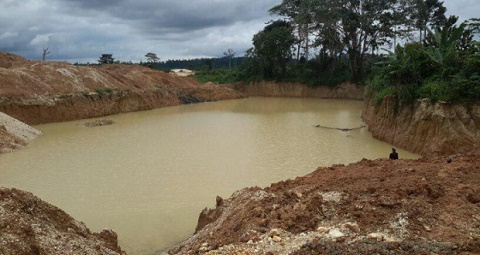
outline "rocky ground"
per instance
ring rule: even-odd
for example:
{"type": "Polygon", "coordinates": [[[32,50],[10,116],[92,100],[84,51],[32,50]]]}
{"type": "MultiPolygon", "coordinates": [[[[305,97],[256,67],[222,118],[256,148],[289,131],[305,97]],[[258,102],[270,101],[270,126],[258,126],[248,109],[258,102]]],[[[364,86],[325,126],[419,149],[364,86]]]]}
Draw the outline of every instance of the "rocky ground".
{"type": "Polygon", "coordinates": [[[443,158],[392,161],[384,159],[376,160],[366,160],[346,166],[340,165],[318,169],[307,176],[274,184],[264,189],[258,188],[249,188],[236,192],[227,201],[217,197],[217,206],[213,209],[205,209],[200,215],[196,235],[172,248],[168,254],[480,254],[480,162],[478,153],[461,155],[455,155],[451,164],[443,158]]]}
{"type": "Polygon", "coordinates": [[[93,233],[81,222],[77,221],[61,210],[41,200],[30,193],[14,189],[0,188],[0,254],[5,255],[34,255],[53,254],[72,255],[77,254],[100,255],[120,255],[125,254],[118,245],[117,240],[117,235],[111,230],[105,230],[99,233],[93,233]]]}

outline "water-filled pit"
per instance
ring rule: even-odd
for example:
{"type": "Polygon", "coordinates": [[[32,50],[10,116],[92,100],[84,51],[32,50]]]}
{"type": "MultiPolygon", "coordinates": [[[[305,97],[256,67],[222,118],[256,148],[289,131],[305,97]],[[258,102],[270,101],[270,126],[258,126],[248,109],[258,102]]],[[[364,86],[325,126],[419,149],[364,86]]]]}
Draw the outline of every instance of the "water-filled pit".
{"type": "MultiPolygon", "coordinates": [[[[349,128],[361,126],[362,101],[284,98],[249,98],[245,99],[171,107],[148,111],[115,115],[107,117],[116,123],[109,126],[90,128],[78,125],[86,120],[35,126],[45,134],[20,151],[0,156],[0,186],[13,187],[29,191],[46,201],[64,210],[78,220],[85,222],[93,232],[109,227],[118,233],[121,247],[130,254],[152,254],[186,238],[193,233],[199,213],[204,207],[213,207],[217,195],[227,198],[236,190],[251,186],[267,186],[271,183],[308,174],[320,166],[351,163],[366,158],[371,159],[387,157],[391,150],[391,145],[374,139],[366,128],[347,132],[337,130],[312,127],[317,124],[333,127],[349,128]]],[[[416,158],[419,156],[399,149],[400,158],[416,158]]]]}

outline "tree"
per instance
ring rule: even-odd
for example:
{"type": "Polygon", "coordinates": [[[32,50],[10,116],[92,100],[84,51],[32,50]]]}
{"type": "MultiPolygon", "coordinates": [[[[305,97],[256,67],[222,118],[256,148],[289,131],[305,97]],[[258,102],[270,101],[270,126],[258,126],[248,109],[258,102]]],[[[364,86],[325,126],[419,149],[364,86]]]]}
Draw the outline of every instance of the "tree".
{"type": "Polygon", "coordinates": [[[288,22],[291,24],[296,32],[297,38],[296,42],[297,46],[296,58],[298,62],[300,58],[302,53],[302,48],[305,59],[309,60],[309,51],[311,46],[310,41],[310,36],[313,29],[313,24],[314,12],[316,0],[283,0],[282,3],[270,9],[269,12],[273,14],[281,15],[287,17],[288,22]]]}
{"type": "Polygon", "coordinates": [[[443,6],[443,2],[436,0],[411,0],[410,8],[412,21],[414,19],[415,26],[420,32],[420,42],[426,37],[427,33],[427,29],[430,25],[436,27],[445,25],[447,19],[445,15],[447,9],[443,6]]]}
{"type": "Polygon", "coordinates": [[[150,52],[146,54],[145,57],[147,57],[147,61],[153,63],[157,63],[155,62],[159,61],[159,59],[155,53],[152,53],[150,52]]]}
{"type": "Polygon", "coordinates": [[[317,0],[315,12],[315,20],[318,31],[318,35],[317,39],[321,44],[326,42],[330,51],[334,51],[336,55],[344,52],[348,55],[350,67],[354,81],[358,81],[363,78],[365,58],[369,52],[373,52],[381,46],[387,44],[396,32],[394,30],[395,19],[399,16],[392,15],[393,11],[397,5],[398,0],[317,0]]]}
{"type": "Polygon", "coordinates": [[[228,61],[229,65],[229,68],[231,68],[231,62],[235,55],[236,54],[234,50],[233,49],[229,49],[222,54],[227,58],[229,62],[228,61]]]}
{"type": "Polygon", "coordinates": [[[288,22],[282,20],[278,20],[271,23],[253,37],[253,43],[254,47],[248,53],[249,57],[255,59],[254,63],[258,64],[263,76],[263,77],[268,79],[275,78],[281,79],[286,76],[287,66],[287,62],[292,58],[292,47],[295,41],[295,38],[292,33],[294,31],[288,22]]]}
{"type": "Polygon", "coordinates": [[[46,55],[50,54],[51,52],[51,50],[50,52],[48,47],[45,49],[43,49],[43,63],[46,59],[46,55]]]}
{"type": "Polygon", "coordinates": [[[112,54],[102,54],[98,61],[100,65],[101,64],[113,64],[114,62],[114,57],[113,59],[112,54]]]}
{"type": "Polygon", "coordinates": [[[480,34],[480,18],[471,18],[473,19],[469,19],[466,23],[468,27],[468,29],[470,29],[473,34],[480,34]]]}

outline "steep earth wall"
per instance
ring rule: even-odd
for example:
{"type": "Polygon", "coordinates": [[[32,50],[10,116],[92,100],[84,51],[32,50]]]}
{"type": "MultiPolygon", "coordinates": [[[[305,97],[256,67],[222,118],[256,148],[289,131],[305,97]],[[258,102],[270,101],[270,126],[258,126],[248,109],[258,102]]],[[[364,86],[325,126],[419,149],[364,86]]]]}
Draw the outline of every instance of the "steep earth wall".
{"type": "Polygon", "coordinates": [[[0,188],[0,254],[7,255],[59,254],[68,255],[80,254],[99,255],[123,255],[125,254],[118,245],[116,233],[111,230],[104,230],[99,233],[93,233],[81,222],[75,220],[70,216],[61,210],[41,200],[30,193],[15,189],[0,188]]]}
{"type": "Polygon", "coordinates": [[[341,99],[351,99],[364,100],[364,87],[350,83],[343,83],[333,87],[322,86],[314,87],[310,87],[306,85],[298,83],[284,83],[268,82],[264,82],[257,82],[238,86],[240,90],[244,92],[249,96],[281,97],[299,97],[318,98],[341,99]]]}
{"type": "Polygon", "coordinates": [[[13,151],[21,148],[37,137],[43,133],[7,115],[0,112],[0,153],[4,153],[13,151]]]}
{"type": "Polygon", "coordinates": [[[468,106],[460,105],[452,105],[444,103],[432,103],[428,100],[419,100],[414,106],[397,109],[392,97],[386,97],[381,106],[376,107],[370,102],[366,102],[362,117],[374,137],[402,148],[425,156],[444,155],[448,155],[468,152],[480,146],[480,104],[468,106]]]}
{"type": "Polygon", "coordinates": [[[109,115],[117,113],[152,109],[160,107],[189,103],[239,98],[244,96],[230,86],[221,86],[210,84],[204,85],[190,78],[180,77],[136,65],[75,66],[67,63],[30,61],[12,54],[0,52],[0,111],[31,125],[52,122],[56,122],[109,115]]]}

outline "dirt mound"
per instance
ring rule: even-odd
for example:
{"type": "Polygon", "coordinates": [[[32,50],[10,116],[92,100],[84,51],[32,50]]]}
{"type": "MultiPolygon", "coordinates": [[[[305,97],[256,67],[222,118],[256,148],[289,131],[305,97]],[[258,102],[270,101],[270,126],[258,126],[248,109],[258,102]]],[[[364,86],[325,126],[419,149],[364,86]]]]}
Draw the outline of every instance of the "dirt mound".
{"type": "Polygon", "coordinates": [[[105,230],[100,233],[93,233],[82,223],[77,221],[61,210],[41,200],[30,193],[14,189],[0,188],[0,254],[11,255],[52,254],[67,254],[112,255],[125,254],[117,244],[117,236],[112,230],[105,230]]]}
{"type": "Polygon", "coordinates": [[[8,53],[0,53],[5,57],[3,61],[6,68],[0,64],[0,80],[2,80],[2,88],[0,92],[0,111],[31,125],[52,122],[56,122],[103,116],[117,113],[152,109],[162,107],[176,105],[186,102],[203,102],[227,99],[241,98],[243,95],[229,86],[222,86],[204,85],[190,78],[176,76],[137,65],[123,65],[117,64],[97,66],[75,66],[67,63],[28,61],[8,53]]]}
{"type": "Polygon", "coordinates": [[[15,66],[19,66],[28,62],[29,61],[24,58],[10,53],[0,51],[0,67],[3,68],[9,68],[15,66]]]}
{"type": "Polygon", "coordinates": [[[388,249],[397,250],[404,249],[403,254],[429,254],[434,251],[440,254],[473,254],[480,249],[480,183],[480,162],[478,154],[455,155],[451,164],[443,158],[392,161],[383,159],[371,161],[366,160],[346,166],[341,165],[318,169],[307,176],[274,184],[267,188],[249,188],[234,193],[230,199],[224,200],[214,209],[205,209],[200,215],[198,231],[194,236],[173,248],[170,254],[194,254],[211,251],[207,254],[236,254],[240,253],[247,254],[288,254],[292,252],[299,254],[344,254],[342,251],[353,251],[345,254],[369,254],[377,251],[381,254],[389,254],[388,249]]]}
{"type": "Polygon", "coordinates": [[[9,152],[21,148],[37,137],[43,133],[7,115],[0,112],[0,153],[9,152]]]}
{"type": "Polygon", "coordinates": [[[98,119],[100,120],[88,121],[82,124],[83,126],[90,127],[97,127],[111,125],[115,123],[113,120],[105,119],[98,119]]]}

